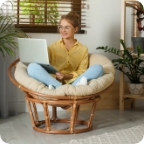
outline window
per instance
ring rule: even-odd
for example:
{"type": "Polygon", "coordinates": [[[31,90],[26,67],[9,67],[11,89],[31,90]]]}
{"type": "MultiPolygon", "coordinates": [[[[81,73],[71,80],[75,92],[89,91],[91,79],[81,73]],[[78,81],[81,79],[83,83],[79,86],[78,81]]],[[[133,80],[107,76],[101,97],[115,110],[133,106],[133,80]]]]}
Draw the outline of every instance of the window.
{"type": "Polygon", "coordinates": [[[58,23],[60,19],[61,15],[66,14],[70,11],[74,11],[79,14],[81,18],[81,27],[79,33],[84,33],[84,30],[82,30],[82,27],[85,27],[85,25],[86,24],[82,23],[82,19],[84,19],[85,15],[85,14],[82,7],[84,4],[85,0],[13,0],[14,4],[13,3],[14,11],[14,12],[16,16],[16,24],[15,26],[22,29],[22,30],[26,32],[45,33],[54,33],[58,32],[57,27],[58,23]]]}

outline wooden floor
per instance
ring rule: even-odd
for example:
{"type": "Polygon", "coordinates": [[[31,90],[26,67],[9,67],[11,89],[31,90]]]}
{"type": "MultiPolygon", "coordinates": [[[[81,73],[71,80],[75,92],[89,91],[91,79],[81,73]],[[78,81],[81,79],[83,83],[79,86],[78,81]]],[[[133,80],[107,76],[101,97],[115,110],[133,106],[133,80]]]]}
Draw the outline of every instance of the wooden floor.
{"type": "MultiPolygon", "coordinates": [[[[123,111],[115,110],[97,110],[95,113],[93,124],[93,128],[91,131],[79,134],[71,134],[63,135],[55,134],[57,135],[52,134],[48,134],[42,133],[37,132],[32,129],[29,113],[24,113],[20,114],[17,116],[11,117],[8,119],[0,119],[0,133],[1,137],[6,143],[11,144],[59,144],[63,142],[67,142],[73,139],[80,139],[88,137],[94,135],[98,135],[102,134],[106,132],[110,132],[128,128],[136,126],[142,124],[144,124],[144,108],[137,108],[133,109],[127,109],[123,111]]],[[[60,111],[58,116],[60,117],[64,117],[70,113],[66,111],[60,111]]],[[[86,118],[88,112],[84,111],[80,113],[80,117],[86,118]]],[[[63,124],[59,125],[56,125],[60,128],[63,126],[67,127],[67,124],[63,124]]],[[[43,115],[41,112],[39,114],[42,119],[43,115]]]]}

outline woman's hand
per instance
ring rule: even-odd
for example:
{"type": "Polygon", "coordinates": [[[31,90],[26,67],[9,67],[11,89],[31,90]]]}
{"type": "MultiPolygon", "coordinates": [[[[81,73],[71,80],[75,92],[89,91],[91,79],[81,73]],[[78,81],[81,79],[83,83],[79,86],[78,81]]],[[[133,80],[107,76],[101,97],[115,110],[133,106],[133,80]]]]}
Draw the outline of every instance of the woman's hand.
{"type": "Polygon", "coordinates": [[[73,75],[69,74],[64,74],[60,72],[57,72],[56,75],[56,79],[61,80],[67,80],[73,78],[73,75]]]}
{"type": "Polygon", "coordinates": [[[56,79],[60,80],[64,80],[64,74],[60,72],[57,72],[56,75],[56,79]]]}

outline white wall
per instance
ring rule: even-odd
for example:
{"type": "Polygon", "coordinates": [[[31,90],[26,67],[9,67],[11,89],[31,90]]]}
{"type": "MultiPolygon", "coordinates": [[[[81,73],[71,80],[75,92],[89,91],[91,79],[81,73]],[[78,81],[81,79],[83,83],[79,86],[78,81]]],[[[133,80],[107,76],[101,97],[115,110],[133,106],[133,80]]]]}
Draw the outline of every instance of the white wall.
{"type": "MultiPolygon", "coordinates": [[[[79,41],[87,46],[89,50],[89,53],[97,53],[105,55],[110,59],[114,59],[114,56],[99,50],[96,50],[96,47],[100,46],[104,46],[115,47],[119,49],[120,45],[119,41],[120,37],[120,33],[121,7],[121,0],[87,0],[87,20],[87,28],[85,28],[86,32],[86,34],[76,34],[76,36],[75,36],[79,41]]],[[[28,33],[31,37],[36,38],[42,38],[46,39],[48,44],[52,43],[60,38],[60,34],[52,34],[28,33]]],[[[131,35],[130,37],[131,31],[131,20],[132,14],[131,16],[131,10],[128,10],[129,12],[127,24],[127,31],[128,31],[126,35],[127,37],[126,41],[127,41],[128,46],[131,45],[131,35]]],[[[18,89],[17,94],[17,95],[19,110],[23,111],[27,109],[25,105],[24,94],[22,94],[18,89]]],[[[119,72],[116,72],[116,81],[119,81],[119,72]]],[[[138,103],[137,106],[144,104],[143,101],[142,103],[138,103]]]]}

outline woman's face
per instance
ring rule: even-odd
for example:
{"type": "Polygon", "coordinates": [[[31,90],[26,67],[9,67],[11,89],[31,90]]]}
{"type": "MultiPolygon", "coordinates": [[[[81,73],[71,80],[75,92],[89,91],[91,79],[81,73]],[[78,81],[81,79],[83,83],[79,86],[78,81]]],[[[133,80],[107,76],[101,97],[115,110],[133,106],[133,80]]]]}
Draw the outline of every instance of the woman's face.
{"type": "Polygon", "coordinates": [[[72,25],[65,19],[63,19],[60,23],[59,27],[59,31],[62,37],[62,38],[67,39],[74,38],[74,36],[75,32],[79,29],[78,28],[74,28],[73,25],[72,25]]]}

